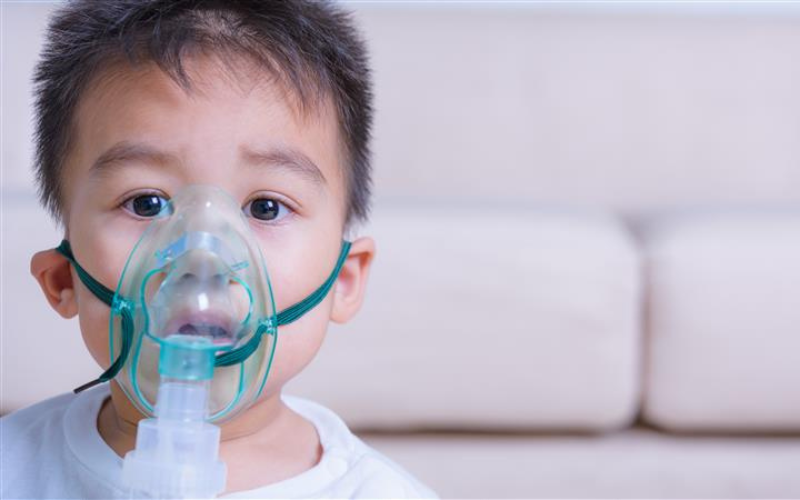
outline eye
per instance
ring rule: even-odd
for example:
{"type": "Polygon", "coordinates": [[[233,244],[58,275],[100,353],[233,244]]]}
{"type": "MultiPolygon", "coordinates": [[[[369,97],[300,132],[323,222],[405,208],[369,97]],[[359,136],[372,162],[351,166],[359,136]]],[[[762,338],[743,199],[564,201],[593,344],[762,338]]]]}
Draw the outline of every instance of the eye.
{"type": "Polygon", "coordinates": [[[246,215],[261,221],[276,221],[281,219],[290,214],[291,210],[285,204],[274,198],[263,197],[254,199],[246,203],[243,210],[246,215]]]}
{"type": "Polygon", "coordinates": [[[145,218],[151,218],[160,214],[167,206],[168,200],[162,196],[152,193],[142,194],[132,197],[125,201],[123,207],[130,212],[138,217],[145,218]]]}

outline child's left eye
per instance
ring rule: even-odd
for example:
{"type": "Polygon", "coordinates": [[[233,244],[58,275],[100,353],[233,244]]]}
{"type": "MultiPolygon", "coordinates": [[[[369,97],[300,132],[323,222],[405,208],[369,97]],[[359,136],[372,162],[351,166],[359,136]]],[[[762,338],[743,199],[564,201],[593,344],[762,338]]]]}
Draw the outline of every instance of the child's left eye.
{"type": "Polygon", "coordinates": [[[251,200],[244,205],[243,210],[246,215],[262,221],[266,221],[270,222],[282,219],[292,211],[285,204],[274,198],[268,198],[264,197],[251,200]]]}

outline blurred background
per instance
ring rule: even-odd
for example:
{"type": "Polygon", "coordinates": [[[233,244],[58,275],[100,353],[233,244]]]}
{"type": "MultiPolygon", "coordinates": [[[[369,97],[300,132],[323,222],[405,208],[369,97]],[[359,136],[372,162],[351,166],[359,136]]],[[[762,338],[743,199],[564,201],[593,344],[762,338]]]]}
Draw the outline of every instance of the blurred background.
{"type": "MultiPolygon", "coordinates": [[[[375,75],[376,117],[374,140],[375,200],[372,222],[362,232],[375,236],[379,250],[364,310],[350,326],[332,328],[318,360],[286,390],[327,404],[372,445],[388,454],[445,497],[679,497],[782,498],[800,496],[800,3],[503,3],[369,2],[349,3],[369,43],[375,75]]],[[[77,322],[61,320],[47,305],[27,268],[33,251],[55,246],[62,237],[37,203],[32,177],[31,77],[52,3],[2,3],[2,296],[0,303],[3,414],[71,389],[99,374],[81,342],[77,322]]]]}

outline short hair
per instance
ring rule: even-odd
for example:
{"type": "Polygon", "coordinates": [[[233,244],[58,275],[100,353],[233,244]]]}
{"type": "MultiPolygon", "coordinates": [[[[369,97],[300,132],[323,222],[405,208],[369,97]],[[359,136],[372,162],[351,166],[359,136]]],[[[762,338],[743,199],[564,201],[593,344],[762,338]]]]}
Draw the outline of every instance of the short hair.
{"type": "Polygon", "coordinates": [[[35,168],[40,200],[58,221],[63,218],[62,164],[70,149],[77,105],[93,79],[121,61],[134,65],[151,61],[187,91],[191,84],[181,59],[199,51],[250,58],[294,93],[303,108],[318,105],[321,98],[330,98],[337,116],[345,160],[344,177],[347,191],[345,225],[366,220],[369,210],[371,175],[369,143],[372,120],[372,97],[371,78],[365,44],[356,29],[349,13],[327,1],[306,0],[121,0],[110,1],[78,0],[61,7],[50,21],[42,54],[34,75],[36,112],[35,168]]]}

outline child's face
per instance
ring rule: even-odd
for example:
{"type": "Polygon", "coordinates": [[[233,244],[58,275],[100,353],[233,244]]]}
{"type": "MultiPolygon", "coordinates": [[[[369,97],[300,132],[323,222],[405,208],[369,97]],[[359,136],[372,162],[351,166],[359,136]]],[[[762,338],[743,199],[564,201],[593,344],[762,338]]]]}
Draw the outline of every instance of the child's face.
{"type": "MultiPolygon", "coordinates": [[[[219,65],[209,60],[192,60],[186,65],[194,87],[189,95],[155,67],[122,72],[85,93],[77,112],[76,135],[63,174],[65,219],[68,237],[77,260],[97,280],[114,290],[129,254],[148,224],[146,201],[162,197],[166,200],[188,184],[203,184],[221,186],[245,208],[255,199],[272,199],[281,204],[274,221],[251,220],[251,227],[262,248],[269,271],[278,312],[303,299],[323,283],[333,268],[340,249],[345,216],[345,189],[340,138],[336,117],[328,103],[300,115],[288,94],[262,74],[253,79],[260,85],[223,75],[219,65]]],[[[312,359],[319,347],[330,319],[337,320],[335,303],[341,290],[336,289],[323,303],[293,324],[282,328],[265,395],[273,394],[312,359]]],[[[94,358],[104,367],[109,366],[108,337],[109,309],[78,281],[72,270],[76,307],[84,340],[94,358]]]]}

